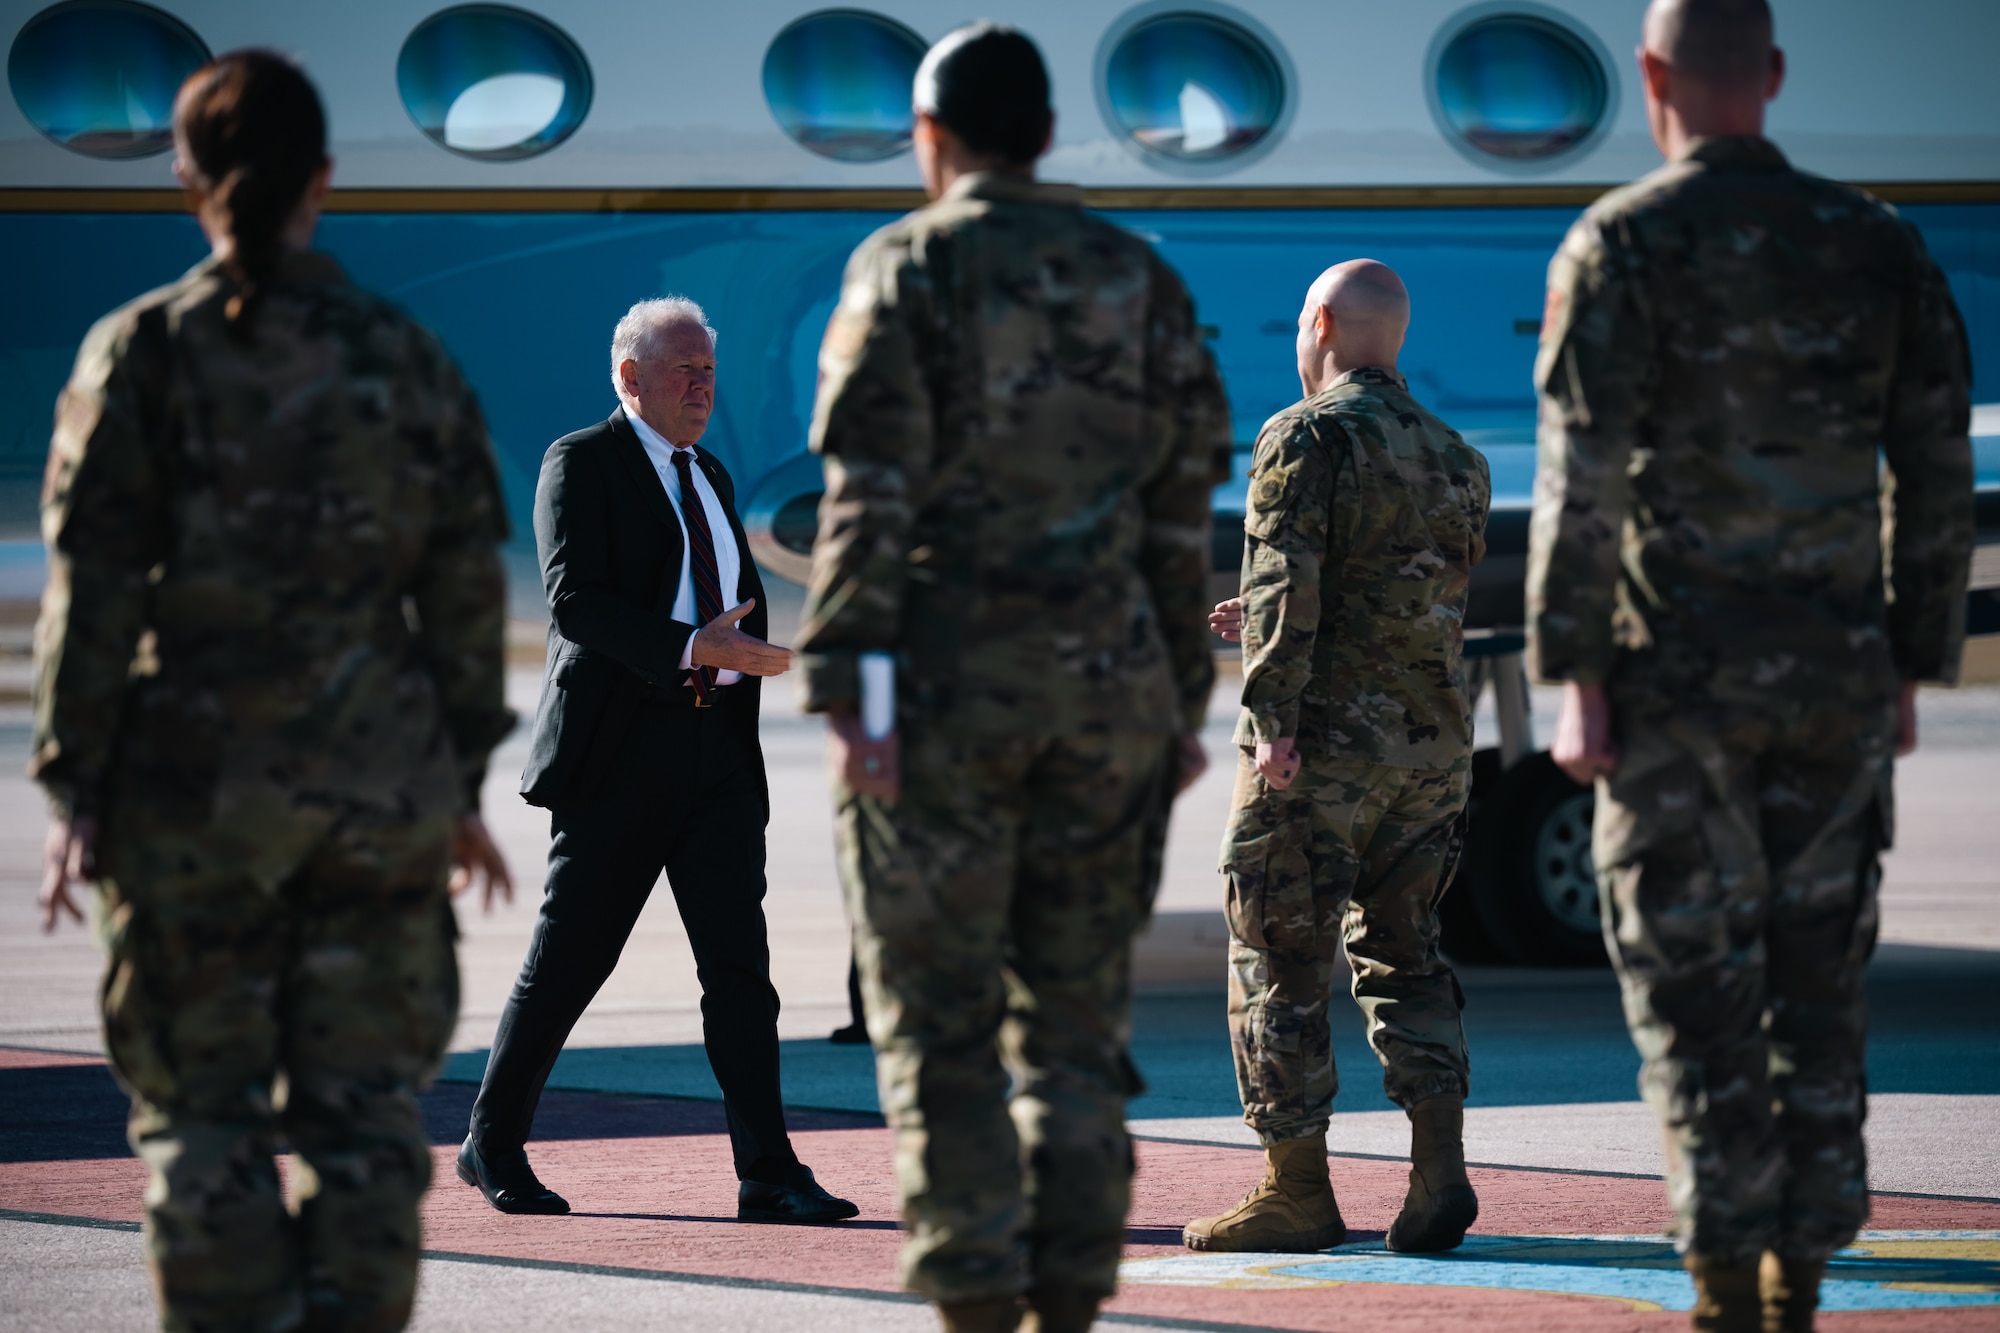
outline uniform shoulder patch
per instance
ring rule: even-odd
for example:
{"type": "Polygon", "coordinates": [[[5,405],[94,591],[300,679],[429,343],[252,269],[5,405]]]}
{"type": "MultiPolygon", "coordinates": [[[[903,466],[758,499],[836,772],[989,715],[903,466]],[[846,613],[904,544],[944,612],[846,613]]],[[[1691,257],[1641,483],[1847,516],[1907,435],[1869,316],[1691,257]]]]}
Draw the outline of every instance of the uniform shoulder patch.
{"type": "Polygon", "coordinates": [[[1260,436],[1251,470],[1244,527],[1252,536],[1267,537],[1275,531],[1307,490],[1314,489],[1316,480],[1331,474],[1331,463],[1324,436],[1330,423],[1322,413],[1292,408],[1272,418],[1260,436]]]}

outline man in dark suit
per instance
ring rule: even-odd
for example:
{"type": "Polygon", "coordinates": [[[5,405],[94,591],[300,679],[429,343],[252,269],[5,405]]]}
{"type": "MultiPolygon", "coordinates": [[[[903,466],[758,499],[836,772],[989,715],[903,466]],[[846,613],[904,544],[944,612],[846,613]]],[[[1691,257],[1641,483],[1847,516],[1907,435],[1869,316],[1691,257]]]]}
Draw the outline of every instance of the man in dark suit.
{"type": "Polygon", "coordinates": [[[568,1203],[537,1180],[524,1152],[541,1090],[572,1027],[610,973],[660,873],[666,872],[697,961],[707,1054],[724,1099],[739,1185],[738,1217],[756,1221],[829,1222],[855,1216],[857,1207],[824,1191],[792,1151],[781,1107],[777,1013],[762,909],[768,793],[757,729],[760,679],[787,671],[792,653],[768,643],[763,590],[734,507],[732,481],[715,457],[695,447],[714,407],[716,341],[699,306],[680,297],[639,303],[618,323],[611,370],[621,405],[606,422],[557,440],[545,455],[536,496],[535,531],[551,616],[547,671],[522,784],[523,798],[552,812],[546,895],[522,971],[503,1012],[457,1170],[503,1213],[568,1213],[568,1203]]]}

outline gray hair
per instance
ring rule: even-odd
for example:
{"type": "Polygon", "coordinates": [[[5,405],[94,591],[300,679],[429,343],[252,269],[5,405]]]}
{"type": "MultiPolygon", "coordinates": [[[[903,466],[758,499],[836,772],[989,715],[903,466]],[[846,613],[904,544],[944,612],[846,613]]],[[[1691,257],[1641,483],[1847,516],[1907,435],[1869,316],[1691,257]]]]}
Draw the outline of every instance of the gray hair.
{"type": "Polygon", "coordinates": [[[720,335],[708,324],[702,307],[691,299],[677,295],[639,301],[616,324],[611,346],[611,376],[614,387],[622,392],[619,370],[625,360],[644,360],[656,353],[665,334],[673,328],[690,326],[698,328],[706,335],[713,351],[720,335]]]}

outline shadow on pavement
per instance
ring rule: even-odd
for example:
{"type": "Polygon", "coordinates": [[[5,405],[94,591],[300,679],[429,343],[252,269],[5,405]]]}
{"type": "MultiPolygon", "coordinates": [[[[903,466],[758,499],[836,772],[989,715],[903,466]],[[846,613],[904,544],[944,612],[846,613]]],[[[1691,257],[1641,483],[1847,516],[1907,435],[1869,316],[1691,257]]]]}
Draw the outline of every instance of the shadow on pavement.
{"type": "MultiPolygon", "coordinates": [[[[1625,1032],[1615,981],[1608,972],[1466,968],[1462,972],[1476,1105],[1495,1106],[1634,1101],[1638,1059],[1625,1032]]],[[[2000,952],[1885,944],[1870,969],[1869,1087],[1877,1093],[2000,1094],[2000,952]]],[[[571,1049],[561,1056],[536,1118],[537,1139],[624,1138],[726,1133],[723,1109],[700,1045],[571,1049]]],[[[1223,995],[1142,995],[1135,1004],[1134,1057],[1149,1087],[1130,1107],[1133,1120],[1239,1115],[1223,995]]],[[[126,1098],[103,1065],[0,1069],[0,1162],[40,1162],[126,1156],[126,1098]]],[[[782,1043],[788,1120],[796,1131],[879,1126],[871,1052],[814,1040],[782,1043]]],[[[422,1098],[427,1130],[437,1145],[461,1140],[486,1053],[453,1055],[439,1084],[422,1098]]],[[[1375,1094],[1380,1068],[1363,1037],[1358,1009],[1338,996],[1332,1012],[1336,1061],[1346,1084],[1345,1109],[1387,1109],[1375,1094]]]]}

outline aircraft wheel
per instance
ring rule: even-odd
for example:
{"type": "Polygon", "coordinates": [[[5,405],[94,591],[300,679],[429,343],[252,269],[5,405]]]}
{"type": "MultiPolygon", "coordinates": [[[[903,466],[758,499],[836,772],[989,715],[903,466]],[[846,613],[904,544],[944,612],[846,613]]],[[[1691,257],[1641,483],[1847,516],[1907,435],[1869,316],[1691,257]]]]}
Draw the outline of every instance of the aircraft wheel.
{"type": "Polygon", "coordinates": [[[1607,964],[1591,845],[1594,792],[1571,781],[1545,752],[1526,757],[1503,775],[1493,798],[1483,806],[1471,850],[1481,869],[1472,879],[1474,909],[1488,934],[1512,962],[1527,965],[1603,966],[1607,964]]]}

